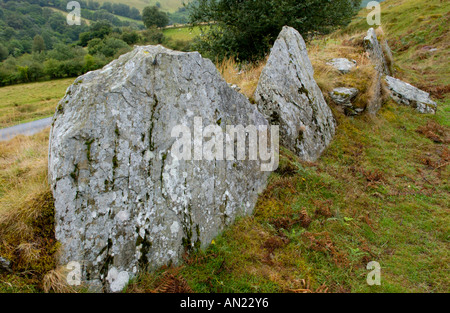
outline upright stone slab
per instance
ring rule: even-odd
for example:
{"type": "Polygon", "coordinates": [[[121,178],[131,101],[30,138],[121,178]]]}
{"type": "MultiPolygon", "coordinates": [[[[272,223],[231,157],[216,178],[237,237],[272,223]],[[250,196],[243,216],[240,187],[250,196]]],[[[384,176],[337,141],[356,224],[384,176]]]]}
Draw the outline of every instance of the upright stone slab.
{"type": "Polygon", "coordinates": [[[392,53],[388,45],[387,40],[383,40],[381,45],[377,38],[376,31],[372,28],[370,28],[367,33],[366,37],[364,39],[364,46],[366,51],[369,55],[369,57],[374,65],[376,71],[374,79],[374,82],[371,87],[372,91],[371,90],[372,97],[368,99],[368,103],[366,109],[370,114],[376,114],[380,110],[382,102],[382,79],[383,75],[390,75],[390,64],[387,60],[388,58],[391,62],[393,60],[392,53]]]}
{"type": "Polygon", "coordinates": [[[309,161],[315,161],[329,144],[335,132],[335,121],[331,111],[326,102],[321,91],[313,77],[314,71],[308,55],[305,43],[301,35],[294,29],[285,25],[274,44],[267,63],[261,74],[255,94],[255,100],[259,109],[271,123],[280,126],[280,143],[295,153],[303,159],[309,161]]]}
{"type": "MultiPolygon", "coordinates": [[[[82,280],[105,291],[119,292],[133,275],[147,268],[153,269],[172,262],[176,265],[185,251],[207,246],[215,236],[240,215],[251,214],[259,194],[265,186],[269,172],[262,172],[260,161],[184,160],[173,155],[177,138],[171,132],[177,124],[202,134],[201,126],[194,129],[195,119],[201,118],[203,126],[210,125],[225,129],[225,125],[268,125],[267,121],[245,97],[229,87],[210,60],[204,59],[197,53],[185,53],[172,51],[159,46],[138,47],[101,69],[81,76],[68,89],[55,114],[51,132],[49,152],[49,179],[55,200],[56,237],[62,245],[60,263],[78,262],[81,266],[82,280]]],[[[211,135],[203,140],[203,147],[215,137],[211,135]]]]}
{"type": "Polygon", "coordinates": [[[379,72],[385,75],[390,75],[390,70],[383,51],[382,47],[377,38],[376,31],[372,28],[370,28],[367,33],[366,37],[364,39],[364,44],[365,48],[368,53],[371,60],[378,72],[379,72]]]}

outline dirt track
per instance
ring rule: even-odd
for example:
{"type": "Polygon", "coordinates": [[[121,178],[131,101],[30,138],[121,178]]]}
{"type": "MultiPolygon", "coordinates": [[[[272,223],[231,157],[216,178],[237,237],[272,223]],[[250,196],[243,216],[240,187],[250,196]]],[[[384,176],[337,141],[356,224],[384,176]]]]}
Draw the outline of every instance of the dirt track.
{"type": "Polygon", "coordinates": [[[50,126],[52,122],[52,117],[34,121],[29,123],[21,124],[6,128],[0,129],[0,141],[6,141],[11,139],[18,135],[32,135],[50,126]]]}

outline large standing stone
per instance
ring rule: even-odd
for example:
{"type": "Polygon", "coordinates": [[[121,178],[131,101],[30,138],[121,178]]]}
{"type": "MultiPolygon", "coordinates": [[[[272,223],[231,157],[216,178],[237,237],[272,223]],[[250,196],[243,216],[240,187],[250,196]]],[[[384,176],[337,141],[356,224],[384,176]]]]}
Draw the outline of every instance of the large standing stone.
{"type": "Polygon", "coordinates": [[[400,104],[411,106],[421,113],[428,113],[435,114],[437,105],[435,102],[430,99],[430,95],[426,92],[419,89],[407,83],[395,78],[390,76],[386,76],[385,80],[387,84],[388,89],[390,90],[392,99],[400,104]]]}
{"type": "MultiPolygon", "coordinates": [[[[83,281],[107,291],[120,291],[132,276],[148,267],[153,269],[172,262],[176,264],[186,250],[207,246],[218,233],[238,216],[252,213],[258,194],[265,186],[268,172],[261,172],[261,161],[182,160],[172,154],[177,138],[171,138],[171,132],[176,125],[186,126],[193,132],[194,117],[202,118],[202,125],[212,125],[224,129],[226,125],[268,125],[267,121],[245,97],[230,88],[220,75],[211,61],[204,59],[197,53],[185,53],[172,51],[159,46],[138,47],[101,69],[81,76],[68,89],[55,114],[51,133],[49,153],[49,179],[55,200],[56,236],[62,245],[61,263],[80,262],[83,281]]],[[[204,147],[213,137],[203,140],[204,147]]]]}
{"type": "Polygon", "coordinates": [[[261,74],[255,94],[255,99],[258,107],[269,120],[271,124],[280,125],[280,143],[307,161],[313,161],[317,159],[330,142],[335,132],[335,122],[332,113],[325,100],[321,91],[313,77],[314,71],[308,55],[305,43],[301,35],[294,28],[284,26],[282,30],[274,44],[267,63],[261,74]]]}

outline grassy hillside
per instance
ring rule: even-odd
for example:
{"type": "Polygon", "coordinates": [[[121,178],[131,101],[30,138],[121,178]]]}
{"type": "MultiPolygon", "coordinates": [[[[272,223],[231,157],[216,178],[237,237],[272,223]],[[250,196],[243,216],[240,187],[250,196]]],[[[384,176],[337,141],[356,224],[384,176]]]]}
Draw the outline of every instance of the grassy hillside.
{"type": "MultiPolygon", "coordinates": [[[[399,78],[408,80],[412,84],[429,92],[438,99],[443,97],[443,94],[448,93],[450,81],[450,67],[448,62],[450,55],[449,45],[450,41],[449,23],[450,17],[450,2],[437,0],[424,1],[420,0],[399,0],[382,2],[382,26],[391,47],[395,53],[397,66],[395,75],[399,78]],[[435,47],[437,51],[428,51],[435,47]]],[[[351,25],[346,29],[344,33],[353,33],[366,30],[367,26],[366,21],[365,10],[362,10],[351,25]]],[[[449,123],[448,119],[444,123],[449,123]]]]}
{"type": "Polygon", "coordinates": [[[2,128],[42,118],[48,117],[53,115],[57,104],[64,95],[67,88],[73,81],[73,77],[66,79],[56,80],[45,82],[41,82],[9,86],[0,88],[0,128],[2,128]]]}
{"type": "MultiPolygon", "coordinates": [[[[155,275],[145,275],[130,286],[129,291],[159,291],[160,286],[185,281],[190,288],[198,292],[442,292],[449,290],[449,223],[450,191],[448,186],[450,153],[448,146],[450,139],[448,81],[449,77],[448,46],[449,5],[440,1],[388,1],[382,5],[383,29],[394,51],[395,75],[431,92],[439,107],[436,116],[421,115],[410,108],[398,105],[387,97],[377,117],[366,116],[351,118],[344,116],[330,103],[339,124],[336,137],[322,157],[315,163],[302,162],[289,152],[283,149],[280,168],[271,178],[268,188],[260,198],[253,217],[243,218],[216,240],[207,251],[195,254],[180,268],[164,269],[155,275]],[[370,260],[380,262],[382,269],[382,286],[368,286],[366,282],[368,271],[365,267],[370,260]],[[433,54],[422,48],[428,45],[439,49],[433,54]]],[[[368,28],[365,22],[366,12],[361,12],[349,28],[311,43],[308,49],[316,72],[316,78],[324,92],[343,83],[362,87],[370,82],[370,64],[360,44],[368,28]],[[359,61],[358,70],[346,78],[332,71],[325,63],[330,57],[351,57],[359,61]]],[[[247,69],[244,75],[238,75],[236,65],[230,61],[221,65],[220,69],[228,81],[238,84],[249,97],[253,94],[263,64],[247,69]]]]}
{"type": "Polygon", "coordinates": [[[189,2],[185,0],[97,0],[97,2],[101,3],[101,4],[105,2],[117,3],[121,3],[129,5],[131,7],[135,7],[139,9],[142,13],[143,7],[144,9],[146,6],[155,5],[158,1],[161,5],[161,9],[164,11],[173,13],[174,12],[179,8],[183,6],[183,2],[189,2]]]}
{"type": "Polygon", "coordinates": [[[164,36],[171,40],[177,40],[190,41],[192,40],[201,33],[200,29],[197,25],[196,27],[184,27],[172,28],[164,29],[163,32],[164,36]]]}
{"type": "MultiPolygon", "coordinates": [[[[346,117],[330,102],[338,124],[336,136],[322,157],[315,163],[304,162],[282,148],[279,170],[271,176],[267,189],[260,197],[253,215],[242,218],[215,240],[206,251],[198,251],[186,257],[182,266],[162,269],[156,273],[139,276],[128,287],[128,292],[162,292],[175,286],[178,291],[216,292],[447,292],[450,288],[449,266],[450,254],[450,189],[448,183],[450,175],[450,144],[449,47],[450,6],[448,2],[437,0],[387,0],[382,6],[382,29],[393,50],[395,76],[429,91],[438,104],[437,115],[422,115],[408,107],[398,105],[386,97],[382,108],[376,117],[365,115],[358,117],[346,117]],[[367,286],[368,261],[378,261],[381,266],[381,286],[367,286]],[[430,47],[438,49],[430,53],[430,47]]],[[[29,137],[19,137],[0,145],[0,234],[3,242],[0,246],[0,253],[15,262],[15,274],[0,274],[0,291],[65,291],[62,273],[54,268],[54,255],[57,248],[51,229],[52,203],[46,179],[48,131],[29,137]]],[[[371,67],[360,43],[368,27],[365,23],[365,11],[361,13],[348,28],[310,43],[308,49],[315,71],[315,77],[324,93],[341,84],[357,86],[363,90],[358,102],[364,102],[365,90],[371,79],[371,67]],[[351,57],[358,61],[358,68],[348,76],[340,75],[325,64],[330,57],[351,57]]],[[[243,74],[233,60],[217,65],[227,81],[238,84],[247,96],[252,96],[264,63],[243,67],[243,74]]]]}

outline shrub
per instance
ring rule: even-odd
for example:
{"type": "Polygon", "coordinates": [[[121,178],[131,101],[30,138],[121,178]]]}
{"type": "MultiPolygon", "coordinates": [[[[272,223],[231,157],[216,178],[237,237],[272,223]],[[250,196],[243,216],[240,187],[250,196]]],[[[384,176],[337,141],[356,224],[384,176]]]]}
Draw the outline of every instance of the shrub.
{"type": "Polygon", "coordinates": [[[307,0],[303,1],[291,0],[270,0],[264,1],[244,0],[240,1],[228,0],[198,0],[196,5],[192,5],[190,19],[195,23],[215,21],[215,24],[210,27],[197,42],[196,47],[208,56],[221,59],[231,57],[248,60],[262,58],[267,52],[284,25],[293,26],[306,37],[311,33],[317,32],[326,33],[335,27],[349,23],[360,4],[360,0],[341,0],[329,1],[307,0]]]}

